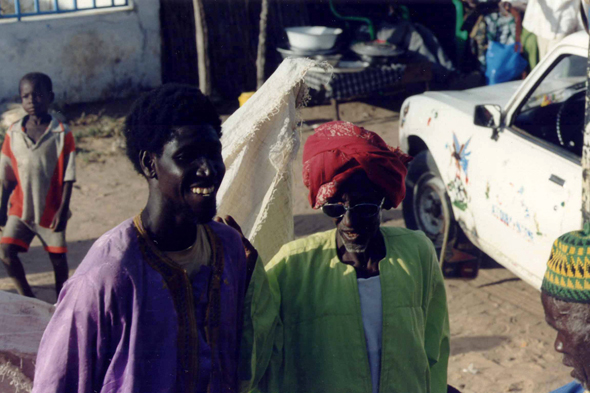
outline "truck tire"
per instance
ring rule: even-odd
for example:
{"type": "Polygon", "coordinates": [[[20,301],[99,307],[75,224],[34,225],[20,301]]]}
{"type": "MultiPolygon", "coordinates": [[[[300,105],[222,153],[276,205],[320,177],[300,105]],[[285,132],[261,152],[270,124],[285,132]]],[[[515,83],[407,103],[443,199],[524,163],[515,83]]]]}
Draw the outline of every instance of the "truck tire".
{"type": "Polygon", "coordinates": [[[402,205],[403,216],[407,228],[422,231],[431,239],[438,251],[442,245],[445,221],[449,226],[449,233],[448,244],[452,244],[457,232],[457,226],[453,214],[452,205],[447,193],[446,188],[431,154],[428,150],[422,150],[409,165],[406,181],[406,195],[402,205]]]}

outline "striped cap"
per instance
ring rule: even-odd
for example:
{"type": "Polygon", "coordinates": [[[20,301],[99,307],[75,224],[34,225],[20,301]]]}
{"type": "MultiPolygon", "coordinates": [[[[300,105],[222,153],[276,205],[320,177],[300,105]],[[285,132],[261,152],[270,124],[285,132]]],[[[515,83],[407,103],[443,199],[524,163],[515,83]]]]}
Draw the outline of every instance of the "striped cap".
{"type": "Polygon", "coordinates": [[[584,303],[590,303],[590,224],[586,223],[583,230],[570,232],[561,236],[554,242],[541,289],[546,294],[567,302],[584,303]]]}

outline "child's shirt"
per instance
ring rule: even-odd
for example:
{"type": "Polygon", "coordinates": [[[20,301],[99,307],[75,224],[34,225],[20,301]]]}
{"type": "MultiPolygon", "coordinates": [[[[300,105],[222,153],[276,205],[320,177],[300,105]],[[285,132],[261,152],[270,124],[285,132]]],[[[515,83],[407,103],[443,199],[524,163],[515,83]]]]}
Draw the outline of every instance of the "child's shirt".
{"type": "Polygon", "coordinates": [[[49,228],[61,204],[63,191],[63,183],[67,181],[75,181],[75,144],[73,136],[68,127],[53,117],[43,135],[35,142],[26,134],[23,122],[24,118],[12,125],[6,133],[0,156],[0,180],[9,180],[17,183],[10,199],[10,208],[8,214],[19,217],[26,223],[34,223],[44,227],[49,228]]]}

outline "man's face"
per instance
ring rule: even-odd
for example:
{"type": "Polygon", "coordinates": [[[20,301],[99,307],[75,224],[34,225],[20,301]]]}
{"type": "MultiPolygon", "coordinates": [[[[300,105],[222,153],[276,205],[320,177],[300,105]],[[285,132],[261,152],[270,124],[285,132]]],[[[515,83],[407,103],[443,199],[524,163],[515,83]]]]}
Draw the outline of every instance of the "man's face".
{"type": "Polygon", "coordinates": [[[563,364],[569,367],[574,367],[571,376],[582,383],[586,389],[590,386],[590,328],[589,324],[590,310],[590,305],[565,302],[557,299],[542,292],[542,301],[545,313],[545,320],[553,329],[557,331],[557,336],[554,345],[554,349],[563,355],[563,364]]]}
{"type": "Polygon", "coordinates": [[[41,83],[35,83],[25,80],[20,83],[20,94],[23,108],[28,115],[33,116],[40,116],[44,115],[48,112],[50,104],[53,102],[54,95],[41,83]]]}
{"type": "Polygon", "coordinates": [[[177,129],[173,137],[164,147],[161,155],[155,159],[155,163],[158,186],[161,193],[168,203],[172,203],[176,211],[194,218],[196,222],[203,223],[209,222],[216,215],[216,196],[225,173],[225,166],[222,159],[220,138],[213,127],[209,125],[201,126],[187,126],[177,129]]]}
{"type": "MultiPolygon", "coordinates": [[[[362,217],[354,211],[347,211],[342,217],[333,219],[337,229],[337,236],[348,252],[365,252],[371,240],[379,230],[381,218],[381,213],[368,218],[362,217]]],[[[383,195],[375,189],[375,187],[369,180],[364,172],[360,172],[351,177],[343,187],[341,193],[328,201],[328,203],[338,203],[348,207],[352,207],[361,203],[368,203],[380,205],[383,199],[383,195]]]]}

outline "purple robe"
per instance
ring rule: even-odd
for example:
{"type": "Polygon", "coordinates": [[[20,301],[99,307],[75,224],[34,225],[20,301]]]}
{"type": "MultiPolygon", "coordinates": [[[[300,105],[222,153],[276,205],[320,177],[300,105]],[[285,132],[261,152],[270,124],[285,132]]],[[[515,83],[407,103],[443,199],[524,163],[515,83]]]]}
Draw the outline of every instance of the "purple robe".
{"type": "Polygon", "coordinates": [[[189,280],[184,271],[160,254],[146,238],[137,218],[127,220],[98,239],[74,274],[66,283],[60,295],[55,313],[43,336],[38,353],[33,392],[143,392],[234,392],[238,390],[238,366],[244,296],[246,289],[246,259],[239,234],[228,226],[214,222],[207,224],[207,232],[213,248],[213,264],[204,267],[189,280]]]}

